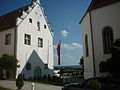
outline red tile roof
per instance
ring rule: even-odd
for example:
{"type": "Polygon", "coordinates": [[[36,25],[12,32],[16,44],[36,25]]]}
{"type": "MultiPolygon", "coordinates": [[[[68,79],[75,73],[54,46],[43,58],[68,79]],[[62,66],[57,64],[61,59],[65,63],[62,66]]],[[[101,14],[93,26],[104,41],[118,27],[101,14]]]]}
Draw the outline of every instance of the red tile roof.
{"type": "Polygon", "coordinates": [[[120,0],[93,0],[93,3],[92,3],[90,8],[88,9],[91,10],[105,6],[116,2],[120,2],[120,0]]]}
{"type": "Polygon", "coordinates": [[[29,5],[25,6],[16,10],[13,11],[9,13],[2,16],[0,16],[0,31],[3,30],[16,26],[16,18],[22,15],[22,11],[26,11],[27,10],[29,5]]]}

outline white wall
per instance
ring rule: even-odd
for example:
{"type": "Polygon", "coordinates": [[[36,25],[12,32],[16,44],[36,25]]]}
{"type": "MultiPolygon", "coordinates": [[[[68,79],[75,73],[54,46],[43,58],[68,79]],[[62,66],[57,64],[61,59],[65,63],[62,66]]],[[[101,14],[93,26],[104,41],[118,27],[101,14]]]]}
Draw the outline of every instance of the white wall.
{"type": "MultiPolygon", "coordinates": [[[[39,5],[36,5],[33,9],[23,21],[21,24],[18,24],[17,31],[17,41],[18,39],[17,46],[17,57],[21,66],[20,67],[18,70],[18,72],[22,72],[23,70],[24,72],[27,76],[25,77],[30,77],[31,75],[31,78],[34,74],[34,70],[36,66],[40,66],[42,70],[43,75],[45,72],[49,74],[50,73],[46,70],[45,70],[43,65],[40,64],[44,63],[48,63],[49,68],[52,69],[53,69],[53,38],[48,27],[46,22],[44,18],[43,14],[39,5]],[[31,45],[28,45],[24,44],[24,34],[28,34],[31,35],[31,45]],[[25,70],[25,66],[26,62],[30,62],[32,65],[32,70],[30,71],[24,71],[25,70]],[[43,47],[38,47],[38,38],[43,38],[43,47]],[[38,31],[37,25],[37,21],[41,22],[40,23],[40,31],[38,31]],[[33,19],[32,20],[32,23],[29,23],[29,18],[33,19]],[[47,27],[47,29],[44,29],[44,25],[46,25],[47,27]]],[[[19,22],[22,20],[18,19],[18,23],[19,22]]]]}
{"type": "MultiPolygon", "coordinates": [[[[100,8],[90,11],[91,12],[92,24],[93,37],[94,49],[95,63],[96,75],[99,76],[106,74],[104,72],[103,74],[99,72],[99,65],[101,61],[105,61],[112,56],[110,55],[112,54],[103,54],[103,46],[102,35],[102,31],[105,25],[106,26],[111,26],[113,30],[114,38],[114,40],[118,38],[120,38],[120,24],[119,26],[120,22],[120,1],[119,3],[115,3],[104,7],[100,8]]],[[[83,20],[81,24],[82,24],[83,38],[84,49],[85,65],[85,74],[86,72],[91,73],[93,72],[92,55],[92,54],[87,58],[85,56],[85,45],[84,40],[85,40],[84,38],[86,37],[84,37],[86,33],[89,35],[89,42],[88,40],[89,46],[89,53],[92,53],[91,39],[90,26],[89,14],[87,13],[83,20]]],[[[86,78],[92,77],[92,76],[88,74],[89,75],[85,75],[85,79],[86,78]]]]}
{"type": "Polygon", "coordinates": [[[103,51],[103,46],[102,35],[102,31],[105,26],[111,26],[113,30],[114,38],[114,40],[118,38],[120,38],[120,1],[119,3],[115,3],[111,5],[107,6],[91,11],[92,20],[93,30],[93,36],[95,55],[96,68],[97,76],[99,76],[102,74],[100,73],[99,72],[99,65],[101,61],[105,61],[111,57],[111,55],[109,54],[104,54],[103,51]]]}
{"type": "Polygon", "coordinates": [[[84,62],[84,68],[85,66],[84,71],[84,78],[86,79],[90,77],[93,77],[93,61],[92,48],[91,35],[90,22],[89,13],[87,13],[83,20],[81,24],[82,24],[82,32],[83,36],[82,34],[83,38],[83,48],[84,62]],[[90,56],[86,57],[85,44],[85,37],[86,33],[88,37],[88,45],[89,55],[90,56]]]}
{"type": "Polygon", "coordinates": [[[13,55],[14,57],[14,34],[15,28],[8,28],[10,29],[0,31],[0,56],[2,56],[4,54],[13,55]],[[9,45],[5,45],[5,35],[7,34],[11,34],[11,44],[9,45]]]}

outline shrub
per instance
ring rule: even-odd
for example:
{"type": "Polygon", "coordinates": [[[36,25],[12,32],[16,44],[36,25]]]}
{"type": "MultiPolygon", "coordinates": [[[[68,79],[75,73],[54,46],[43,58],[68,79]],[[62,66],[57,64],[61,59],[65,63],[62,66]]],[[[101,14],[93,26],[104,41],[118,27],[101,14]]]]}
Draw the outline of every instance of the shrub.
{"type": "Polygon", "coordinates": [[[19,88],[17,89],[21,89],[23,87],[24,83],[22,78],[22,74],[19,74],[17,79],[16,80],[16,86],[19,88]]]}
{"type": "Polygon", "coordinates": [[[91,84],[90,82],[92,89],[96,90],[100,90],[101,88],[101,82],[100,84],[97,80],[93,79],[95,80],[91,80],[91,84]]]}

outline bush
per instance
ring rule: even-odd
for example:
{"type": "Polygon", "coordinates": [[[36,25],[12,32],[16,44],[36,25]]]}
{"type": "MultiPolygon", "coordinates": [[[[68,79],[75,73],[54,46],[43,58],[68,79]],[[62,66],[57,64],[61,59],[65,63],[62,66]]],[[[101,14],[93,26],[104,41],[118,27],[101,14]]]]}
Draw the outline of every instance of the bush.
{"type": "Polygon", "coordinates": [[[16,86],[19,88],[17,89],[21,89],[23,87],[24,83],[22,78],[22,74],[19,74],[17,79],[16,80],[16,86]]]}
{"type": "Polygon", "coordinates": [[[101,82],[100,84],[97,80],[93,79],[95,80],[91,80],[91,84],[90,82],[92,89],[96,90],[100,90],[101,88],[101,82]]]}

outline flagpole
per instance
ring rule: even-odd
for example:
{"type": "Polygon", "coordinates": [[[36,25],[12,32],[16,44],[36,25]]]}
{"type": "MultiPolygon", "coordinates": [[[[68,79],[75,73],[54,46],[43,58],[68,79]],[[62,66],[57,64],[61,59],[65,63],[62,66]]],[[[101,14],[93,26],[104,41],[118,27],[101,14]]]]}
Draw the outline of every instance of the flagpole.
{"type": "Polygon", "coordinates": [[[61,41],[59,40],[57,47],[57,51],[58,59],[59,71],[59,78],[61,76],[60,73],[60,51],[61,41]]]}

